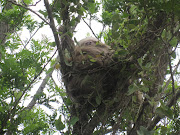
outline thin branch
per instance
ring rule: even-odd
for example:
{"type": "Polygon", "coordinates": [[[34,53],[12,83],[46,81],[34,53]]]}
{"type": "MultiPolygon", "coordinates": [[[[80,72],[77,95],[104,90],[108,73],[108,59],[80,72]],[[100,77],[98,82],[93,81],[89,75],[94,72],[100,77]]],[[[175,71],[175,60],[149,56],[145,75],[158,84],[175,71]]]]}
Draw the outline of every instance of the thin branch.
{"type": "MultiPolygon", "coordinates": [[[[180,97],[180,87],[179,89],[175,95],[173,95],[173,96],[170,100],[166,105],[167,106],[170,108],[172,105],[173,107],[173,104],[177,102],[177,101],[180,97]]],[[[158,115],[156,115],[153,120],[153,122],[152,120],[147,129],[149,130],[153,130],[153,129],[156,125],[161,119],[162,118],[158,115]]]]}
{"type": "Polygon", "coordinates": [[[142,105],[141,106],[139,113],[137,117],[136,123],[135,121],[133,128],[129,131],[130,132],[126,135],[134,135],[134,131],[135,133],[138,128],[139,128],[140,124],[139,125],[140,120],[142,117],[144,113],[145,108],[148,104],[149,106],[149,104],[146,99],[145,99],[142,105]]]}
{"type": "Polygon", "coordinates": [[[13,4],[28,10],[35,14],[47,24],[49,24],[44,18],[37,13],[31,9],[22,5],[17,3],[10,0],[7,1],[13,4]]]}
{"type": "Polygon", "coordinates": [[[15,30],[15,33],[18,37],[20,40],[21,44],[25,47],[24,43],[23,42],[17,32],[15,30]]]}
{"type": "Polygon", "coordinates": [[[39,27],[30,37],[29,39],[24,46],[24,50],[26,47],[34,36],[38,31],[41,27],[39,27]]]}
{"type": "Polygon", "coordinates": [[[168,59],[169,57],[169,62],[170,72],[171,78],[172,84],[171,82],[172,86],[172,91],[174,95],[175,92],[174,79],[172,68],[171,61],[171,56],[169,54],[168,59]]]}
{"type": "Polygon", "coordinates": [[[122,117],[126,109],[131,101],[131,100],[130,98],[128,102],[126,102],[126,103],[122,108],[122,109],[119,114],[120,115],[117,119],[117,123],[116,121],[117,124],[114,124],[112,127],[112,131],[113,131],[112,135],[115,135],[118,130],[121,126],[121,122],[123,118],[124,117],[122,117]]]}
{"type": "Polygon", "coordinates": [[[25,89],[22,93],[22,94],[19,98],[15,103],[13,108],[11,112],[15,111],[16,107],[21,99],[29,88],[30,88],[33,83],[37,78],[39,75],[40,77],[40,75],[44,70],[48,64],[52,59],[56,53],[58,51],[56,50],[54,54],[52,56],[47,62],[42,69],[34,78],[25,89]]]}
{"type": "MultiPolygon", "coordinates": [[[[11,114],[15,114],[16,108],[19,102],[22,98],[26,92],[31,86],[35,80],[36,78],[37,80],[37,77],[43,72],[41,71],[45,71],[44,70],[47,65],[51,60],[54,56],[56,53],[57,51],[57,49],[53,55],[44,66],[40,72],[39,73],[39,74],[34,77],[34,78],[22,93],[22,95],[18,98],[20,99],[16,100],[12,109],[13,110],[10,110],[8,114],[7,119],[7,121],[10,115],[11,114]]],[[[34,106],[29,106],[31,108],[34,106]]],[[[35,95],[34,97],[36,97],[35,95]]]]}
{"type": "Polygon", "coordinates": [[[98,38],[94,32],[89,24],[82,18],[82,19],[86,24],[89,28],[95,37],[98,39],[98,38]]]}
{"type": "Polygon", "coordinates": [[[20,40],[21,44],[24,46],[24,50],[34,36],[38,31],[40,28],[40,26],[30,37],[28,41],[27,41],[25,45],[16,31],[15,32],[16,34],[20,40]]]}
{"type": "MultiPolygon", "coordinates": [[[[171,80],[171,76],[170,76],[167,82],[166,81],[166,85],[163,87],[163,91],[165,91],[167,88],[171,80]]],[[[172,73],[173,76],[176,72],[180,64],[180,60],[179,60],[175,68],[172,73]]]]}
{"type": "Polygon", "coordinates": [[[81,20],[82,16],[83,15],[78,15],[76,19],[77,20],[79,21],[76,21],[74,26],[72,27],[70,32],[72,32],[70,33],[74,32],[75,29],[80,20],[81,20]]]}
{"type": "Polygon", "coordinates": [[[30,6],[35,6],[42,0],[38,0],[35,4],[27,5],[30,6]]]}
{"type": "Polygon", "coordinates": [[[105,28],[105,24],[103,24],[103,28],[100,34],[100,40],[102,36],[102,34],[105,28]]]}

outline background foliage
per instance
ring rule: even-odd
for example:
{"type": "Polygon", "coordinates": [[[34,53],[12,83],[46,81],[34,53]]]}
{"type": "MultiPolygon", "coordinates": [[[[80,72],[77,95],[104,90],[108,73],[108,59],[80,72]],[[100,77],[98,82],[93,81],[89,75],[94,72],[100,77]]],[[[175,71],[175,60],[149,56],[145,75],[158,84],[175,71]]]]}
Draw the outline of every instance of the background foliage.
{"type": "MultiPolygon", "coordinates": [[[[91,0],[87,1],[71,0],[53,1],[48,5],[48,0],[40,1],[23,0],[25,1],[0,0],[1,5],[0,20],[0,134],[52,134],[56,132],[67,135],[72,134],[75,126],[79,119],[76,115],[73,115],[70,108],[73,104],[66,95],[66,91],[62,84],[56,82],[57,78],[61,78],[59,68],[63,74],[71,69],[71,65],[67,65],[63,54],[67,55],[71,55],[73,45],[69,43],[69,38],[77,42],[73,35],[75,32],[75,27],[82,21],[86,23],[93,35],[112,47],[115,51],[115,57],[123,68],[119,69],[122,79],[131,76],[132,83],[128,87],[125,96],[127,96],[131,104],[111,114],[104,123],[102,121],[95,123],[93,130],[93,134],[121,133],[134,135],[135,134],[142,135],[149,134],[179,134],[180,120],[179,113],[180,115],[179,100],[180,95],[179,82],[179,59],[180,21],[180,0],[132,0],[128,1],[122,0],[107,0],[97,1],[91,0]],[[35,38],[36,33],[48,24],[54,33],[55,42],[44,35],[41,39],[35,38]],[[94,33],[92,26],[94,20],[102,24],[103,28],[100,33],[94,33]],[[138,99],[135,93],[140,90],[143,94],[144,102],[140,104],[137,104],[138,99]],[[33,6],[38,6],[41,1],[45,3],[45,8],[38,11],[32,10],[33,6]],[[42,21],[33,20],[32,13],[39,17],[42,21]],[[55,59],[58,51],[61,63],[59,65],[59,59],[55,59]],[[26,29],[26,36],[20,33],[26,29]],[[61,35],[62,42],[57,41],[61,35]],[[130,61],[130,65],[125,65],[130,61]],[[51,113],[46,113],[48,109],[51,113]],[[21,38],[25,36],[26,39],[21,38]],[[101,17],[98,17],[100,13],[101,17]],[[129,71],[124,69],[130,69],[129,71]]],[[[97,112],[93,111],[89,114],[94,117],[97,112]]],[[[108,102],[107,106],[111,106],[114,102],[108,102]]],[[[97,105],[102,102],[97,99],[97,105]]],[[[121,98],[117,96],[114,98],[121,98]]]]}

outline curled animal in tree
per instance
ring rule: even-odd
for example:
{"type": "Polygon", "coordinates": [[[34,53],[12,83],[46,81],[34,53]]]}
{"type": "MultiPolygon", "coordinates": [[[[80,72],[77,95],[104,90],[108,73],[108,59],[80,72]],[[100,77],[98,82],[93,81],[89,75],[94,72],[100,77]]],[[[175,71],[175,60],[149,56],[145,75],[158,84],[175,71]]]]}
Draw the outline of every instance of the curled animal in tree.
{"type": "MultiPolygon", "coordinates": [[[[80,129],[89,123],[89,119],[94,115],[90,115],[92,111],[96,111],[98,114],[101,113],[104,115],[101,110],[105,111],[105,108],[107,114],[116,112],[119,108],[119,110],[131,102],[131,96],[127,96],[128,87],[132,83],[130,80],[132,75],[131,68],[131,63],[121,61],[119,62],[116,61],[117,58],[114,57],[115,51],[109,46],[101,42],[95,38],[90,37],[82,40],[78,42],[74,49],[73,57],[68,61],[73,65],[71,74],[68,76],[69,78],[66,88],[68,96],[70,97],[74,104],[71,107],[72,116],[78,116],[79,120],[74,126],[75,130],[80,130],[73,133],[79,133],[84,134],[80,129]]],[[[103,115],[102,118],[103,120],[103,115]]]]}
{"type": "Polygon", "coordinates": [[[113,61],[112,58],[113,51],[110,46],[106,45],[96,39],[97,38],[90,37],[83,39],[78,43],[80,44],[75,47],[75,56],[73,60],[74,64],[74,68],[77,70],[91,69],[97,67],[104,67],[108,65],[113,61]]]}
{"type": "Polygon", "coordinates": [[[109,71],[108,73],[107,67],[111,65],[113,63],[113,59],[112,57],[114,52],[111,48],[111,47],[101,42],[97,39],[96,38],[88,37],[78,42],[78,45],[76,45],[74,51],[74,55],[72,59],[73,63],[73,73],[71,76],[71,78],[67,88],[67,92],[72,101],[77,103],[84,104],[88,102],[92,105],[97,106],[95,105],[100,104],[101,99],[103,99],[105,94],[107,91],[107,89],[109,89],[113,88],[112,85],[116,86],[115,85],[110,76],[114,77],[109,71]],[[111,82],[107,82],[110,81],[111,79],[111,82]]]}

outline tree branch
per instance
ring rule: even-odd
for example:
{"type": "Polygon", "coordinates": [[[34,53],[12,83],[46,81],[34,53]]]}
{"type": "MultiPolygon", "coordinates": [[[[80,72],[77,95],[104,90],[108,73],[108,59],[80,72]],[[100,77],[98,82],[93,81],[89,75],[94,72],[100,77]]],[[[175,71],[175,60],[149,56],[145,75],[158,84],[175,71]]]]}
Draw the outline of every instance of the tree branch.
{"type": "Polygon", "coordinates": [[[58,33],[56,29],[55,24],[52,13],[52,11],[49,4],[48,0],[44,0],[45,5],[48,13],[48,17],[50,21],[50,27],[53,33],[57,47],[59,54],[60,58],[60,62],[63,63],[63,64],[60,65],[64,65],[64,61],[64,56],[62,52],[62,47],[60,43],[59,36],[58,38],[58,33]]]}
{"type": "MultiPolygon", "coordinates": [[[[167,82],[166,81],[166,85],[163,87],[163,91],[165,91],[167,88],[171,80],[171,76],[170,76],[167,82]]],[[[179,60],[175,68],[171,74],[172,75],[174,75],[176,72],[180,64],[180,60],[179,60]]]]}
{"type": "Polygon", "coordinates": [[[98,39],[98,38],[94,32],[89,24],[82,18],[82,19],[89,28],[95,37],[98,39]]]}
{"type": "MultiPolygon", "coordinates": [[[[166,105],[166,106],[170,107],[169,108],[173,106],[173,104],[177,102],[177,101],[180,97],[180,87],[179,89],[175,95],[173,95],[173,96],[170,100],[166,105]]],[[[153,120],[154,121],[151,121],[147,128],[149,131],[153,130],[153,129],[156,125],[161,119],[162,118],[158,115],[156,115],[153,120]]]]}
{"type": "MultiPolygon", "coordinates": [[[[56,63],[49,69],[53,68],[45,77],[43,80],[36,93],[33,97],[33,98],[29,104],[27,105],[26,109],[30,109],[28,110],[32,109],[32,108],[36,103],[36,102],[39,98],[38,97],[40,93],[42,93],[45,87],[45,85],[46,85],[54,70],[54,66],[56,65],[58,61],[58,56],[56,59],[56,63]]],[[[58,51],[56,49],[56,52],[54,54],[58,51]]]]}
{"type": "Polygon", "coordinates": [[[35,14],[36,15],[41,19],[47,24],[49,24],[44,18],[37,13],[31,9],[27,7],[22,5],[10,0],[7,1],[13,4],[28,10],[35,14]]]}
{"type": "Polygon", "coordinates": [[[33,98],[29,104],[27,105],[26,109],[30,109],[28,110],[32,109],[32,107],[37,103],[35,102],[39,99],[38,95],[39,97],[40,93],[42,93],[46,85],[54,70],[55,69],[52,70],[46,75],[38,89],[36,93],[33,97],[33,98]]]}
{"type": "Polygon", "coordinates": [[[56,50],[54,54],[52,56],[47,62],[42,69],[34,78],[25,89],[22,93],[23,94],[19,97],[20,98],[16,100],[14,104],[14,106],[11,112],[14,112],[16,108],[16,107],[21,99],[27,91],[31,86],[35,80],[36,80],[39,75],[40,77],[40,75],[44,70],[48,64],[54,56],[56,54],[57,50],[56,50]]]}
{"type": "Polygon", "coordinates": [[[175,86],[174,82],[175,84],[174,79],[172,68],[171,61],[171,57],[172,56],[168,55],[169,61],[169,65],[171,78],[172,89],[173,95],[175,91],[175,87],[174,84],[175,86]]]}
{"type": "Polygon", "coordinates": [[[26,47],[29,43],[31,40],[35,35],[41,27],[40,27],[38,28],[37,28],[35,32],[31,35],[29,39],[24,46],[25,49],[26,47]]]}
{"type": "Polygon", "coordinates": [[[76,24],[72,27],[70,32],[72,32],[70,33],[74,32],[75,29],[80,20],[81,20],[82,16],[83,15],[78,15],[76,18],[76,20],[79,20],[74,23],[76,24]]]}

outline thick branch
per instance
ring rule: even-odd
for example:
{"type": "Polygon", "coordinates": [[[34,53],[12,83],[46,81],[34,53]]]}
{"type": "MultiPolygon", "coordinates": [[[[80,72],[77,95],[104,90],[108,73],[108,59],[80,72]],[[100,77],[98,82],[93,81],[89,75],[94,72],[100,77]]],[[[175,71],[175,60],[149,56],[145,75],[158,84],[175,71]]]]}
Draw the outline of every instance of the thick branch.
{"type": "Polygon", "coordinates": [[[45,5],[48,13],[48,17],[50,21],[50,27],[52,30],[55,40],[56,44],[58,48],[59,51],[60,48],[60,41],[58,35],[58,33],[56,29],[53,17],[51,8],[50,7],[48,0],[44,0],[45,5]]]}
{"type": "MultiPolygon", "coordinates": [[[[66,72],[68,68],[65,63],[64,58],[64,51],[67,47],[68,49],[68,46],[71,46],[71,44],[68,44],[68,40],[67,36],[69,36],[65,34],[67,34],[67,30],[65,27],[62,34],[63,36],[63,38],[61,40],[61,44],[60,42],[57,30],[56,29],[53,17],[51,8],[49,4],[48,0],[44,0],[45,5],[48,13],[48,17],[50,21],[50,26],[52,30],[54,36],[58,51],[60,58],[60,63],[62,68],[61,69],[63,70],[60,70],[64,73],[62,74],[66,74],[66,72]]],[[[67,26],[67,22],[66,25],[63,26],[67,26]]],[[[73,51],[68,52],[70,53],[73,51]]],[[[66,16],[65,14],[64,16],[66,16]]]]}
{"type": "Polygon", "coordinates": [[[33,98],[26,108],[26,109],[30,109],[28,110],[32,109],[32,108],[36,103],[36,102],[39,98],[38,97],[43,91],[46,85],[54,70],[54,69],[50,71],[52,72],[49,72],[43,80],[36,93],[33,97],[33,98]]]}

